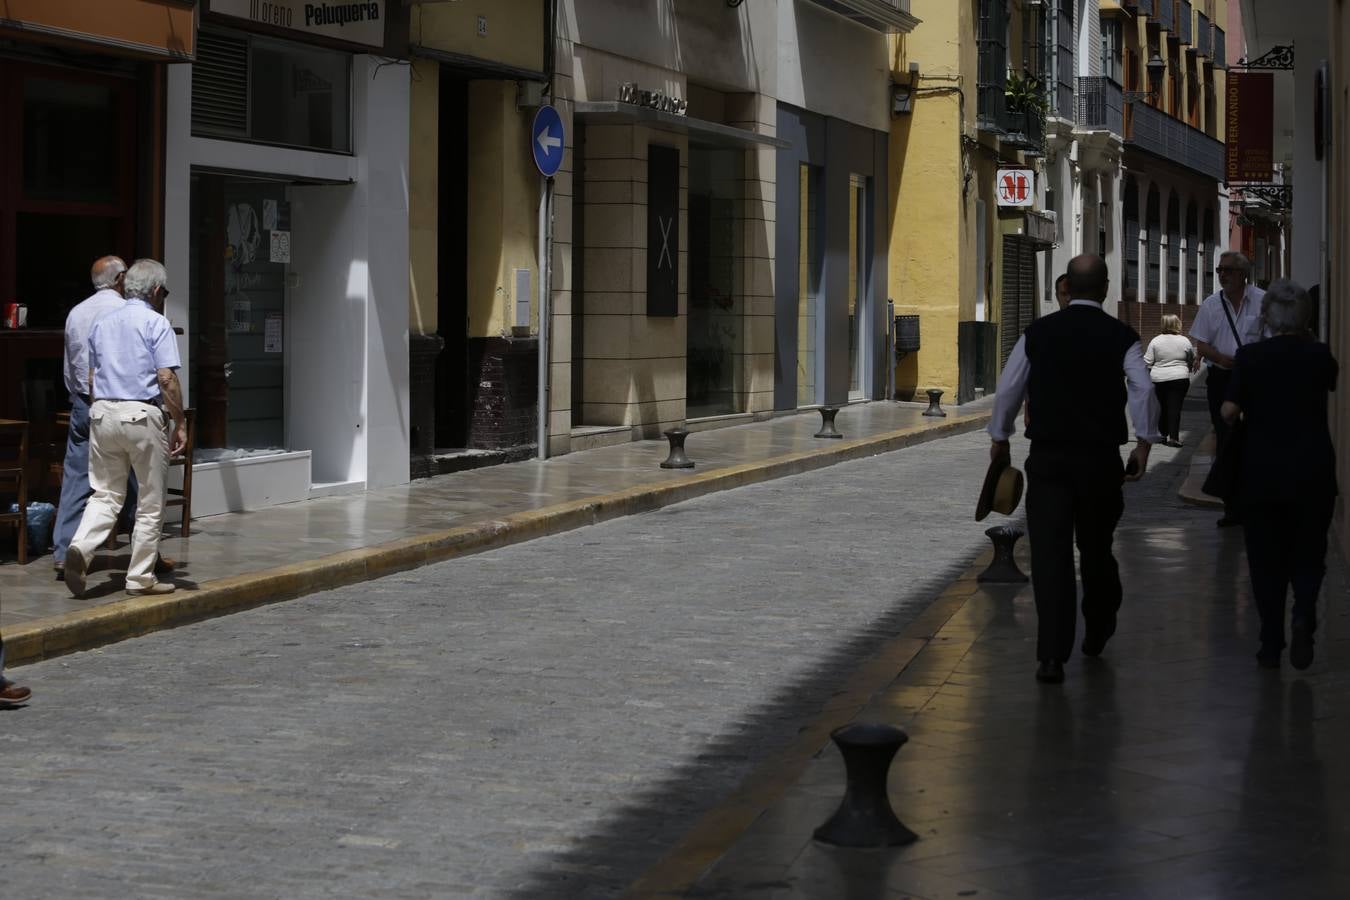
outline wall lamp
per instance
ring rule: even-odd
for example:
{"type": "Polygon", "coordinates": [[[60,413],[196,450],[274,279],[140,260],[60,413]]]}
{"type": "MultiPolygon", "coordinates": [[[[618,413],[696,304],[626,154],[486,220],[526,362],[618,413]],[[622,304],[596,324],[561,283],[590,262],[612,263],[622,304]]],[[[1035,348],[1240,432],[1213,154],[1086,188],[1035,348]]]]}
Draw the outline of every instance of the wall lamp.
{"type": "Polygon", "coordinates": [[[1162,82],[1166,69],[1166,63],[1156,51],[1146,63],[1147,75],[1150,86],[1149,91],[1123,91],[1123,102],[1149,101],[1153,100],[1161,94],[1162,82]]]}

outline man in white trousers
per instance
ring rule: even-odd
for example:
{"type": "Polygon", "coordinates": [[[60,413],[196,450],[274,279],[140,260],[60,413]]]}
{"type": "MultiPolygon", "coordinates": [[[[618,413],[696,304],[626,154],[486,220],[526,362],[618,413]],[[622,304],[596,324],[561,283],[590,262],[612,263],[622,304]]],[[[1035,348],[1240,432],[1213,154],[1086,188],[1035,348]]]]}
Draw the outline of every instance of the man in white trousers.
{"type": "Polygon", "coordinates": [[[130,595],[165,594],[175,590],[172,582],[158,582],[153,571],[162,529],[165,487],[169,457],[182,451],[187,442],[180,383],[177,376],[180,360],[175,334],[161,310],[168,293],[165,268],[157,261],[145,259],[135,261],[123,278],[125,305],[99,318],[89,336],[90,418],[89,479],[93,492],[65,558],[65,583],[75,597],[83,596],[90,557],[110,534],[126,495],[128,472],[135,471],[140,487],[125,588],[130,595]]]}

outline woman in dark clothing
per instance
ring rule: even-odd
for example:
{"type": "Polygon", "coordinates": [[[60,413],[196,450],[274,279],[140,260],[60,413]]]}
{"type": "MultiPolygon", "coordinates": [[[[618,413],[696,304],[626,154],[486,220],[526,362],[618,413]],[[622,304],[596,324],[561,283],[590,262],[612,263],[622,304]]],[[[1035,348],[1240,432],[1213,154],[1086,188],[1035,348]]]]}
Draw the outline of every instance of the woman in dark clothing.
{"type": "Polygon", "coordinates": [[[1261,647],[1256,658],[1263,667],[1278,667],[1285,641],[1284,616],[1286,596],[1292,584],[1294,599],[1291,622],[1290,663],[1297,669],[1305,669],[1312,663],[1317,598],[1324,575],[1328,532],[1336,496],[1335,455],[1328,424],[1328,393],[1334,389],[1338,366],[1328,347],[1312,338],[1307,329],[1310,304],[1307,292],[1294,282],[1282,278],[1272,283],[1263,300],[1262,317],[1272,337],[1239,348],[1222,414],[1229,423],[1241,418],[1246,432],[1240,479],[1245,505],[1245,540],[1253,592],[1261,620],[1261,647]]]}

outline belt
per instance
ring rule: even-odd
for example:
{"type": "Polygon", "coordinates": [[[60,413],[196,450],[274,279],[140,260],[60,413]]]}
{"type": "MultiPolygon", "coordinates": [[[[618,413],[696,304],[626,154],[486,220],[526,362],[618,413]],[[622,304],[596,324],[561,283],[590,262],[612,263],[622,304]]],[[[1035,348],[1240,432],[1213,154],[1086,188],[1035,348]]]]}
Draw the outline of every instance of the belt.
{"type": "Polygon", "coordinates": [[[157,397],[152,399],[136,398],[96,398],[110,402],[137,402],[162,408],[162,398],[157,397]]]}

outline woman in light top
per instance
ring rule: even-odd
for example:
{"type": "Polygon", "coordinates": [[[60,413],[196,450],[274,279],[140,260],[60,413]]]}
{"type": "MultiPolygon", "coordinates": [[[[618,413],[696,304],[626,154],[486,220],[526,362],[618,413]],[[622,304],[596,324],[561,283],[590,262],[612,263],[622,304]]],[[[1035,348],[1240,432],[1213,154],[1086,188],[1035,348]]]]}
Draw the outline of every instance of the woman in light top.
{"type": "Polygon", "coordinates": [[[1181,319],[1175,315],[1164,315],[1161,319],[1162,332],[1150,341],[1144,356],[1159,402],[1160,409],[1159,432],[1163,437],[1163,445],[1180,448],[1179,431],[1182,404],[1188,390],[1190,374],[1195,369],[1196,357],[1191,341],[1181,333],[1181,319]]]}

